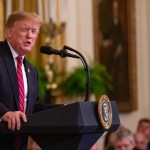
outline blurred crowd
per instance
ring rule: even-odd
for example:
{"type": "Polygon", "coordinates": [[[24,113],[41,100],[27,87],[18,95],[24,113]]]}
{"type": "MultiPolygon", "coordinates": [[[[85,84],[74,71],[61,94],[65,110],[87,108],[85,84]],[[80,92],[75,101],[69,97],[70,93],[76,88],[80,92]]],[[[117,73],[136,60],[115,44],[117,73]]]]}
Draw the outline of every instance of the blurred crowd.
{"type": "MultiPolygon", "coordinates": [[[[105,136],[104,145],[104,149],[102,150],[150,150],[150,118],[144,118],[140,119],[136,128],[136,129],[135,133],[132,132],[129,127],[124,127],[126,126],[120,125],[120,127],[115,131],[111,132],[107,132],[105,136]]],[[[96,144],[90,149],[93,150],[99,150],[97,145],[96,144]]]]}

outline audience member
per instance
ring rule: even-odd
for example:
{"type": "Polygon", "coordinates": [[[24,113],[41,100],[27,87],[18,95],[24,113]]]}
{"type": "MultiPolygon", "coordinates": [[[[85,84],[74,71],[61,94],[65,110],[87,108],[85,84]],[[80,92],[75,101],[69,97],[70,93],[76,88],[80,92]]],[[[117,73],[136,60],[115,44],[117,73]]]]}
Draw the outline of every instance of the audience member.
{"type": "Polygon", "coordinates": [[[137,132],[139,132],[143,134],[146,138],[150,139],[150,119],[148,118],[144,118],[140,119],[138,123],[137,132]]]}
{"type": "Polygon", "coordinates": [[[148,150],[148,139],[145,137],[144,136],[141,132],[137,132],[137,134],[136,132],[134,136],[135,140],[135,149],[133,150],[148,150]]]}
{"type": "Polygon", "coordinates": [[[148,143],[148,149],[150,150],[150,118],[141,118],[138,123],[136,134],[139,133],[141,133],[146,139],[147,137],[148,143]]]}
{"type": "Polygon", "coordinates": [[[135,146],[135,142],[134,137],[131,131],[128,129],[124,127],[119,128],[116,132],[113,133],[111,137],[112,139],[111,138],[112,142],[112,145],[114,149],[115,150],[133,150],[135,146]]]}
{"type": "Polygon", "coordinates": [[[133,134],[129,129],[122,126],[119,127],[116,132],[107,132],[105,136],[104,145],[104,150],[150,150],[150,119],[148,118],[143,118],[139,120],[137,128],[135,135],[133,135],[133,134]]]}

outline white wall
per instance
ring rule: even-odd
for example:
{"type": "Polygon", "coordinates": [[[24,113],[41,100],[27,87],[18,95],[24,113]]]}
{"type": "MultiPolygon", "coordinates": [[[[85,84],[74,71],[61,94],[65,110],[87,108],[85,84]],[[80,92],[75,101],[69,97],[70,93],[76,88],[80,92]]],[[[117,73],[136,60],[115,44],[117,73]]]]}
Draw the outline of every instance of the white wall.
{"type": "MultiPolygon", "coordinates": [[[[148,0],[136,0],[136,40],[137,62],[137,83],[138,93],[137,98],[138,106],[138,110],[128,113],[123,113],[119,114],[120,118],[122,124],[129,128],[134,132],[135,132],[138,120],[143,117],[150,117],[150,63],[149,59],[150,55],[150,37],[149,33],[150,21],[150,1],[148,0]]],[[[81,50],[81,52],[88,60],[88,56],[93,59],[94,58],[93,51],[94,53],[93,40],[93,34],[92,1],[94,0],[69,0],[68,3],[68,21],[67,38],[68,36],[67,42],[68,46],[70,46],[78,50],[81,50]]],[[[80,64],[75,60],[69,59],[68,62],[68,69],[70,69],[74,66],[80,64]]],[[[98,141],[98,144],[100,148],[98,149],[102,149],[103,137],[98,141]]]]}
{"type": "MultiPolygon", "coordinates": [[[[83,54],[86,60],[93,59],[93,29],[92,6],[92,0],[68,0],[68,6],[67,21],[68,19],[67,26],[67,45],[77,50],[83,54]]],[[[68,59],[68,70],[77,65],[81,65],[82,64],[81,61],[72,59],[68,59]]]]}

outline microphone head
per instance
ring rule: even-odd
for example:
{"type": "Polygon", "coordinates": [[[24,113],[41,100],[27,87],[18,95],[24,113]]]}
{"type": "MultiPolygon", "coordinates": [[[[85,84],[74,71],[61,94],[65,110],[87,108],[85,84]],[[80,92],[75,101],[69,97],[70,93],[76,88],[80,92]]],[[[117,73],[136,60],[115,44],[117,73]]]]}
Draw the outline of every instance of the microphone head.
{"type": "Polygon", "coordinates": [[[81,58],[78,56],[73,54],[67,53],[68,52],[64,49],[60,50],[53,49],[52,47],[46,46],[41,46],[40,51],[40,52],[48,55],[52,55],[53,54],[58,55],[63,58],[68,57],[77,58],[81,58]]]}
{"type": "Polygon", "coordinates": [[[45,54],[49,54],[49,55],[53,53],[51,53],[52,49],[53,48],[46,46],[41,46],[40,51],[40,52],[45,54]]]}

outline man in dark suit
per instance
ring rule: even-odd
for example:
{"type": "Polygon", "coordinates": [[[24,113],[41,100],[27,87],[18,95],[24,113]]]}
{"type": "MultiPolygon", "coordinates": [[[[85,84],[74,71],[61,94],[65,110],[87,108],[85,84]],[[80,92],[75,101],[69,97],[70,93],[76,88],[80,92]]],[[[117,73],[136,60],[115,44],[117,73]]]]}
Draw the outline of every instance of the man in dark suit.
{"type": "MultiPolygon", "coordinates": [[[[16,130],[20,130],[21,126],[21,121],[27,122],[26,115],[33,113],[36,107],[38,100],[38,75],[36,69],[26,60],[24,56],[31,51],[34,45],[40,29],[41,23],[42,25],[42,20],[39,16],[34,13],[26,12],[22,11],[18,11],[11,14],[8,19],[6,25],[5,38],[7,40],[0,42],[0,120],[8,123],[8,128],[13,131],[16,130]],[[21,66],[23,78],[23,92],[24,94],[22,110],[20,108],[20,91],[18,82],[17,69],[17,62],[16,57],[23,57],[22,64],[22,68],[21,66]]],[[[15,149],[14,146],[15,134],[4,134],[0,133],[0,150],[11,150],[15,149]]],[[[28,137],[25,135],[21,141],[21,145],[20,150],[27,150],[27,143],[28,137]]]]}

